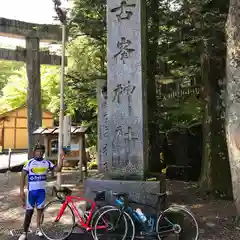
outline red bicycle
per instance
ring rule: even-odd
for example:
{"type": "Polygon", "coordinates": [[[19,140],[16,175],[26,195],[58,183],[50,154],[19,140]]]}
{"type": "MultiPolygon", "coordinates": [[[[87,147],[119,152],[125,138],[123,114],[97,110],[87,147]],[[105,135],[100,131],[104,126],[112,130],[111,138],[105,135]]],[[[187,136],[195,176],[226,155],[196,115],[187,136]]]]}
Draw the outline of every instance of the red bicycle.
{"type": "Polygon", "coordinates": [[[95,192],[96,194],[94,201],[81,197],[72,196],[72,191],[65,187],[57,189],[58,188],[54,187],[53,188],[52,194],[56,196],[57,200],[52,201],[47,204],[44,209],[41,217],[41,221],[40,228],[44,236],[49,240],[63,240],[69,237],[72,233],[74,228],[77,226],[87,232],[91,232],[93,238],[95,238],[93,229],[97,228],[98,229],[106,229],[107,231],[108,226],[107,222],[102,222],[97,227],[95,225],[97,218],[103,211],[109,209],[116,207],[108,205],[101,207],[95,202],[101,202],[105,200],[105,192],[95,192]],[[77,221],[75,221],[77,217],[77,221]]]}

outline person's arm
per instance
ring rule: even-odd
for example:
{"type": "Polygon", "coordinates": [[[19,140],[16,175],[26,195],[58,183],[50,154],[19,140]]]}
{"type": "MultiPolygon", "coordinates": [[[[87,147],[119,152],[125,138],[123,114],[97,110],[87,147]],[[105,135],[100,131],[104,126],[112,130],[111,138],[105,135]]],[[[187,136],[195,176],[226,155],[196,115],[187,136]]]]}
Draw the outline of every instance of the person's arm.
{"type": "Polygon", "coordinates": [[[23,194],[24,193],[25,181],[27,174],[27,173],[24,169],[21,174],[20,183],[20,194],[23,194]]]}
{"type": "Polygon", "coordinates": [[[25,199],[25,195],[24,190],[25,184],[25,180],[29,170],[29,161],[28,161],[24,164],[20,179],[20,197],[24,205],[25,199]]]}
{"type": "Polygon", "coordinates": [[[50,164],[49,169],[55,172],[61,172],[63,165],[63,161],[65,156],[64,153],[62,153],[60,162],[56,165],[55,165],[51,162],[49,161],[50,164]]]}
{"type": "Polygon", "coordinates": [[[63,162],[64,156],[62,156],[60,161],[57,165],[53,170],[55,172],[61,172],[63,166],[63,162]]]}

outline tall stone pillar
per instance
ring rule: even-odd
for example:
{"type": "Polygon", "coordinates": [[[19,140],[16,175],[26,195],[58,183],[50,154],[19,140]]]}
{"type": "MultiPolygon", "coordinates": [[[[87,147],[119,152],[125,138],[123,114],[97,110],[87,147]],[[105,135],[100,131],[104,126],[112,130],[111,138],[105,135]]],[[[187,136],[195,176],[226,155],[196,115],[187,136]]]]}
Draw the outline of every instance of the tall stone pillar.
{"type": "Polygon", "coordinates": [[[108,0],[107,2],[108,56],[108,98],[107,102],[108,108],[108,123],[109,127],[108,148],[107,154],[109,174],[115,179],[143,179],[145,174],[148,170],[147,130],[147,126],[146,69],[146,54],[145,37],[146,33],[145,4],[145,0],[134,0],[130,1],[112,0],[108,0]]]}
{"type": "MultiPolygon", "coordinates": [[[[146,25],[145,16],[145,0],[107,0],[107,25],[108,33],[107,38],[108,60],[107,101],[107,111],[106,118],[107,120],[106,139],[103,134],[105,132],[99,127],[99,145],[104,153],[100,159],[100,169],[103,163],[107,162],[106,172],[103,179],[86,179],[84,183],[86,196],[90,197],[94,197],[93,191],[108,190],[112,190],[115,192],[125,192],[129,194],[130,198],[136,201],[152,205],[156,204],[157,198],[151,194],[154,193],[165,191],[165,182],[160,179],[160,172],[155,181],[146,181],[146,176],[148,172],[148,155],[147,144],[148,140],[147,125],[146,66],[145,29],[146,25]]],[[[99,105],[100,114],[98,112],[99,126],[106,127],[104,116],[106,112],[106,108],[99,105]]],[[[97,103],[101,104],[102,99],[97,103]]],[[[115,199],[112,197],[113,203],[115,199]]]]}
{"type": "Polygon", "coordinates": [[[29,143],[28,154],[30,158],[31,156],[32,149],[36,141],[36,137],[32,134],[38,127],[42,126],[42,119],[41,96],[41,91],[40,68],[40,60],[39,43],[39,39],[35,37],[33,38],[28,37],[26,40],[26,65],[28,81],[27,94],[28,117],[28,145],[29,143]]]}

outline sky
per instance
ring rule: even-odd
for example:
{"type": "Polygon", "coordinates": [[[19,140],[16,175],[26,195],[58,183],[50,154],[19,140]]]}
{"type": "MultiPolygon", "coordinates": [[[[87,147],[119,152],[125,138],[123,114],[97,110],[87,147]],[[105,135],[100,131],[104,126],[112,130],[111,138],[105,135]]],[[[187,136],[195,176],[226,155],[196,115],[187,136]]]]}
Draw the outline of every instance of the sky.
{"type": "MultiPolygon", "coordinates": [[[[56,16],[55,12],[53,8],[53,4],[52,0],[0,0],[0,17],[19,20],[27,22],[38,23],[46,24],[50,24],[52,23],[57,24],[57,22],[53,20],[53,16],[56,16]]],[[[8,39],[1,37],[0,38],[0,42],[6,43],[7,42],[11,44],[18,45],[24,43],[24,41],[18,40],[8,39]]],[[[66,0],[62,0],[62,4],[66,4],[66,0]]]]}

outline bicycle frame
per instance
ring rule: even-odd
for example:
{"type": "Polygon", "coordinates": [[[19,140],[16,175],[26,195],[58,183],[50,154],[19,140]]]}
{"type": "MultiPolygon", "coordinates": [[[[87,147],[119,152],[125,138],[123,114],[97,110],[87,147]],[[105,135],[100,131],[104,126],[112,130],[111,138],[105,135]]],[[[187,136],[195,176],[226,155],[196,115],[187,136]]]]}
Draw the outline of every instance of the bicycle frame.
{"type": "MultiPolygon", "coordinates": [[[[129,213],[137,223],[141,225],[141,227],[145,230],[141,232],[143,234],[141,235],[146,235],[146,236],[150,234],[150,233],[154,235],[162,234],[166,234],[172,232],[173,230],[174,229],[163,231],[158,232],[154,231],[154,225],[156,224],[155,220],[151,225],[151,227],[152,228],[148,229],[145,223],[143,223],[137,213],[129,206],[125,207],[124,205],[124,201],[119,199],[116,199],[116,204],[121,208],[119,209],[123,212],[125,211],[129,213]]],[[[165,219],[173,228],[174,224],[166,218],[165,219]]],[[[147,204],[137,203],[144,206],[146,206],[153,207],[147,204]]],[[[161,210],[160,216],[163,212],[161,210]]]]}
{"type": "MultiPolygon", "coordinates": [[[[96,204],[95,202],[90,200],[83,197],[70,196],[66,196],[65,200],[62,205],[57,216],[55,221],[59,221],[63,214],[67,206],[69,205],[72,210],[74,214],[77,218],[81,228],[85,229],[86,231],[90,231],[94,229],[94,228],[90,226],[90,223],[93,216],[94,210],[96,208],[96,204]],[[74,199],[75,200],[78,202],[83,201],[91,204],[91,208],[89,212],[90,212],[88,217],[87,218],[86,223],[83,218],[79,213],[74,203],[74,199]]],[[[106,229],[106,226],[97,226],[97,229],[106,229]]]]}
{"type": "Polygon", "coordinates": [[[129,213],[131,217],[132,215],[133,219],[133,220],[137,221],[145,230],[147,230],[145,225],[144,225],[140,219],[140,218],[136,212],[129,206],[125,207],[124,204],[124,202],[119,199],[116,199],[116,203],[120,208],[121,211],[125,211],[129,213]]]}

